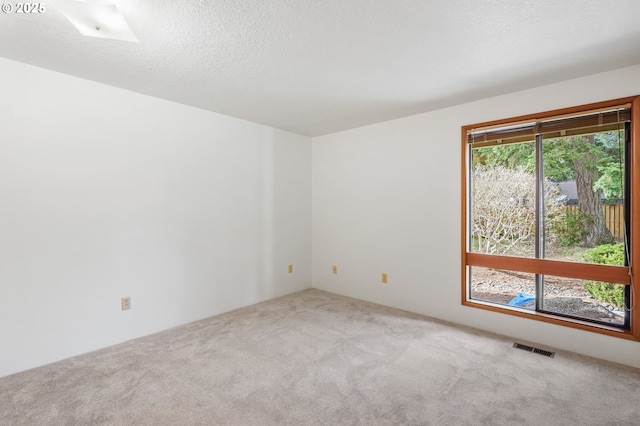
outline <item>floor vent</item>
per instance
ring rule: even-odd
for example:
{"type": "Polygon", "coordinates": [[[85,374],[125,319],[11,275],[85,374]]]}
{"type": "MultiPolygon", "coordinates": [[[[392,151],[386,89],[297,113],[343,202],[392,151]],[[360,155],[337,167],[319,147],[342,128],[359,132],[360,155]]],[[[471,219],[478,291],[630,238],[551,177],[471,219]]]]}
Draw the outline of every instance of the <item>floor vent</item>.
{"type": "Polygon", "coordinates": [[[518,343],[514,343],[513,347],[519,349],[538,354],[551,358],[555,357],[555,353],[550,351],[545,350],[522,344],[518,343]]]}

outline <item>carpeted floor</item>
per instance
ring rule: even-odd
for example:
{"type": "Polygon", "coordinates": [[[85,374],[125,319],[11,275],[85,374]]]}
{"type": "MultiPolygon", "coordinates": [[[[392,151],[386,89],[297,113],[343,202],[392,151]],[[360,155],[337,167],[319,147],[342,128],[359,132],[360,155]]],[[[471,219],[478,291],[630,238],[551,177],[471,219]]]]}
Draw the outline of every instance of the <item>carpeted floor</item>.
{"type": "Polygon", "coordinates": [[[640,371],[562,352],[552,358],[512,348],[513,341],[437,322],[424,317],[311,289],[53,364],[0,379],[0,425],[442,425],[640,425],[640,371]]]}

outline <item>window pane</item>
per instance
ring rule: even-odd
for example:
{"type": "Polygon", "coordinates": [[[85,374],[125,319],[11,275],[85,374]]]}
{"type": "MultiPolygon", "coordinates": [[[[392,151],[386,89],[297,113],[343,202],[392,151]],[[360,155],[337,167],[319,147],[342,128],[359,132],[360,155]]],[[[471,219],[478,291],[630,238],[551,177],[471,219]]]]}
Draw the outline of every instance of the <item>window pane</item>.
{"type": "Polygon", "coordinates": [[[471,239],[470,244],[472,252],[530,257],[535,257],[535,153],[533,141],[525,143],[477,148],[472,149],[472,166],[470,211],[471,217],[471,239]]]}
{"type": "Polygon", "coordinates": [[[624,181],[624,130],[579,136],[551,139],[543,142],[543,164],[545,184],[545,234],[544,257],[550,259],[598,263],[609,263],[586,258],[585,251],[587,247],[593,247],[624,241],[624,181]]]}
{"type": "Polygon", "coordinates": [[[542,309],[546,311],[616,325],[624,325],[624,285],[545,275],[544,277],[542,309]]]}
{"type": "Polygon", "coordinates": [[[534,274],[521,272],[499,270],[481,267],[469,267],[471,279],[470,286],[470,298],[505,305],[509,305],[531,310],[535,310],[535,278],[534,274]]]}
{"type": "MultiPolygon", "coordinates": [[[[637,285],[634,279],[625,276],[632,248],[630,230],[630,210],[635,210],[633,195],[638,192],[631,187],[639,181],[631,172],[629,155],[633,145],[630,104],[620,105],[610,101],[586,106],[580,111],[576,108],[557,111],[553,118],[549,112],[517,118],[513,121],[501,120],[463,127],[463,159],[467,161],[464,175],[468,182],[463,191],[466,220],[464,227],[466,259],[465,300],[476,300],[478,306],[512,306],[534,312],[538,310],[546,314],[532,317],[537,319],[562,318],[582,329],[587,321],[636,330],[632,333],[637,337],[637,319],[632,319],[629,309],[631,292],[637,285]],[[546,272],[562,275],[593,277],[607,281],[602,283],[585,280],[550,276],[546,272]],[[586,263],[622,266],[618,268],[592,267],[586,263]],[[489,265],[510,270],[484,268],[472,265],[489,265]],[[612,281],[631,282],[632,286],[616,284],[612,281]],[[521,268],[538,274],[518,272],[521,268]]],[[[640,105],[636,97],[632,105],[640,105]]],[[[514,309],[503,309],[514,314],[514,309]]]]}

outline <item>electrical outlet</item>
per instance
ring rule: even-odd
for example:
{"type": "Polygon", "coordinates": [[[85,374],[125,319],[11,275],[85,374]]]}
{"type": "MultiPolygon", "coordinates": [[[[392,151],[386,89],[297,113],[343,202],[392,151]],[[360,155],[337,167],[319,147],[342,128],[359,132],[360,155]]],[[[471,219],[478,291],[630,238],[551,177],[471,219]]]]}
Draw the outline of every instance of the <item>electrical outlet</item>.
{"type": "Polygon", "coordinates": [[[382,273],[382,283],[388,283],[388,278],[387,273],[382,273]]]}
{"type": "Polygon", "coordinates": [[[291,264],[289,265],[288,266],[288,273],[293,273],[293,265],[291,264]]]}
{"type": "Polygon", "coordinates": [[[121,310],[127,310],[131,309],[131,299],[130,297],[126,297],[121,299],[121,310]]]}
{"type": "Polygon", "coordinates": [[[332,273],[335,274],[337,274],[337,266],[335,265],[333,265],[332,269],[332,273]]]}

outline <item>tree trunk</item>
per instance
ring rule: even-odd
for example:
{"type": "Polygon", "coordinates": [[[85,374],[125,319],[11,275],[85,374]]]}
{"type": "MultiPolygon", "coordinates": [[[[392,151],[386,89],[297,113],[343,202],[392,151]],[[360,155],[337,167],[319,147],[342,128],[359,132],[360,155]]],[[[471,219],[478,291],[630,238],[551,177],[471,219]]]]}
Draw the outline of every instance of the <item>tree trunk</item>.
{"type": "Polygon", "coordinates": [[[595,144],[593,135],[573,138],[573,145],[575,150],[584,154],[576,156],[574,160],[574,168],[578,198],[578,203],[580,211],[590,219],[585,223],[586,231],[583,237],[583,242],[585,246],[590,247],[614,242],[614,237],[606,226],[602,205],[600,191],[593,190],[594,184],[598,179],[597,157],[593,149],[589,149],[595,144]]]}

